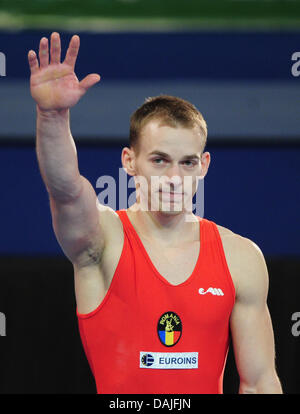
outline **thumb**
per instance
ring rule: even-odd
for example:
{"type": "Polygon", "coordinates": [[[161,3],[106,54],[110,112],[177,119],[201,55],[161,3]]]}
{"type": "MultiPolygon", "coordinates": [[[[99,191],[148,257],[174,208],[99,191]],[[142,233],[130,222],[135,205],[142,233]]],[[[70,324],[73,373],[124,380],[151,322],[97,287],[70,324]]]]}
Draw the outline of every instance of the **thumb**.
{"type": "Polygon", "coordinates": [[[79,86],[85,90],[86,91],[95,84],[100,81],[100,76],[97,74],[90,74],[85,77],[85,78],[80,81],[79,86]]]}

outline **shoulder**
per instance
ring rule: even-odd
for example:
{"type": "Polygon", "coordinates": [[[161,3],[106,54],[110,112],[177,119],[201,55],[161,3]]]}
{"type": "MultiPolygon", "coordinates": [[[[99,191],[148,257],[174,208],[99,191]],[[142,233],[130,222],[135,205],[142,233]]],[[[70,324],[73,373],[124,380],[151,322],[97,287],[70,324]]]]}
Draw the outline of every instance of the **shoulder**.
{"type": "Polygon", "coordinates": [[[263,258],[263,253],[256,243],[248,238],[238,234],[225,227],[216,224],[221,238],[224,249],[226,249],[226,253],[236,259],[239,259],[241,263],[241,261],[250,260],[259,261],[263,258]]]}
{"type": "Polygon", "coordinates": [[[101,227],[105,230],[105,234],[108,238],[112,237],[116,233],[122,232],[122,222],[119,216],[116,211],[111,208],[107,206],[102,205],[99,203],[97,203],[97,207],[99,212],[99,220],[101,224],[101,227]]]}
{"type": "Polygon", "coordinates": [[[104,235],[104,248],[103,255],[107,252],[111,253],[112,252],[116,253],[122,248],[124,239],[124,234],[122,221],[116,211],[109,207],[97,203],[97,207],[99,212],[99,219],[100,225],[104,235]]]}
{"type": "Polygon", "coordinates": [[[243,296],[247,293],[249,295],[256,295],[257,293],[266,294],[268,287],[268,272],[264,256],[261,250],[257,244],[248,238],[240,235],[222,226],[218,225],[217,226],[221,239],[226,259],[229,270],[236,288],[237,296],[243,296]]]}

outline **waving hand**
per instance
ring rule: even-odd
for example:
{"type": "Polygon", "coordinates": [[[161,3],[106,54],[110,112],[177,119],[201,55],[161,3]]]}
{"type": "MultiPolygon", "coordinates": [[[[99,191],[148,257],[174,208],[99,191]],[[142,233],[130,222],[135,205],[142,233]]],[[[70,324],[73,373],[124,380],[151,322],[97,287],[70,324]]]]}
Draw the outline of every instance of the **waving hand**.
{"type": "Polygon", "coordinates": [[[39,51],[39,62],[36,54],[32,49],[28,53],[28,59],[31,73],[30,84],[31,95],[41,110],[60,110],[69,108],[74,106],[90,87],[99,82],[100,78],[99,74],[89,74],[83,80],[79,81],[74,71],[76,61],[79,49],[80,41],[79,36],[75,35],[71,38],[68,49],[66,53],[65,59],[61,64],[61,45],[59,33],[55,32],[51,34],[50,45],[50,62],[49,59],[49,50],[48,39],[44,37],[40,40],[39,51]]]}

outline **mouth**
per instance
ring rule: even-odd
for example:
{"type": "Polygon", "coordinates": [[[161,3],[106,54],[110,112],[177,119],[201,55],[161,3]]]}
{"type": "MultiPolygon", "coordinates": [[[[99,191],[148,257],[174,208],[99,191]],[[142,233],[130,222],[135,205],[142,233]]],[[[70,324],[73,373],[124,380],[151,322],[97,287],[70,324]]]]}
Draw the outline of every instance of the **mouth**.
{"type": "Polygon", "coordinates": [[[182,200],[184,196],[184,194],[183,192],[169,191],[165,191],[159,190],[158,192],[162,198],[162,199],[174,201],[177,200],[182,200]]]}
{"type": "Polygon", "coordinates": [[[175,195],[182,195],[186,194],[184,192],[168,191],[159,190],[158,192],[162,194],[175,195]]]}

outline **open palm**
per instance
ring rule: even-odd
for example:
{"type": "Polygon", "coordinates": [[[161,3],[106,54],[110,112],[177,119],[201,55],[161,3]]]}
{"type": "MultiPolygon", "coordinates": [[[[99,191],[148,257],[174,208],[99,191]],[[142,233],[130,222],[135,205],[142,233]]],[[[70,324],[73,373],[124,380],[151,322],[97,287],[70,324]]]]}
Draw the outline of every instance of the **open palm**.
{"type": "Polygon", "coordinates": [[[49,60],[49,54],[48,39],[43,37],[40,41],[39,50],[39,63],[36,53],[31,50],[28,54],[28,59],[31,72],[30,83],[31,94],[40,109],[45,110],[58,110],[70,108],[75,105],[88,89],[100,80],[99,74],[89,74],[83,80],[79,81],[74,71],[74,69],[78,53],[80,42],[79,36],[75,35],[71,38],[65,59],[62,63],[60,62],[61,56],[61,44],[59,34],[55,32],[51,34],[50,45],[50,63],[49,60]]]}

